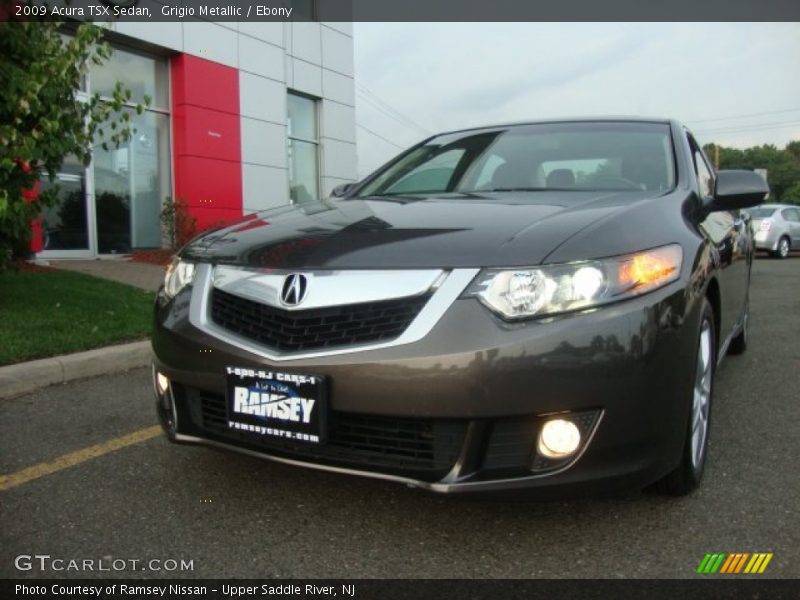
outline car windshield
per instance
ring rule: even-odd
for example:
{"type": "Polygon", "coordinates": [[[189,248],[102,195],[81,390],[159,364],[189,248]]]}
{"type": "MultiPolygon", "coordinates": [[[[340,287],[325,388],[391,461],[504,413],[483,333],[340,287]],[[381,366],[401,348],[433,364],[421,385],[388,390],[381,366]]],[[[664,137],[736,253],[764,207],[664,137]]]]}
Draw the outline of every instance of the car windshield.
{"type": "Polygon", "coordinates": [[[759,207],[755,208],[749,209],[747,211],[751,217],[757,219],[761,219],[770,217],[774,214],[777,209],[768,207],[759,207]]]}
{"type": "Polygon", "coordinates": [[[357,196],[405,196],[453,193],[458,194],[552,190],[642,190],[665,192],[675,187],[675,167],[669,126],[664,123],[638,122],[572,122],[522,125],[447,134],[435,137],[403,154],[367,180],[357,196]]]}

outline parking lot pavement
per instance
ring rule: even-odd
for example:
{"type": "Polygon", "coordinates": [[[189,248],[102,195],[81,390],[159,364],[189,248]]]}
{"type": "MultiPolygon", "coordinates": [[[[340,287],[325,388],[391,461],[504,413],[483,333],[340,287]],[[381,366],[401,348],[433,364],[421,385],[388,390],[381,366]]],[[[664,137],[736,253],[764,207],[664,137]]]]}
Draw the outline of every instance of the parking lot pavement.
{"type": "Polygon", "coordinates": [[[759,259],[754,264],[751,297],[751,347],[743,357],[727,357],[718,373],[710,456],[703,486],[690,497],[675,499],[646,493],[611,499],[585,499],[547,503],[464,500],[434,496],[393,484],[302,469],[198,447],[169,445],[161,436],[149,437],[155,422],[147,369],[48,388],[30,396],[0,402],[0,473],[17,473],[68,454],[69,460],[0,492],[0,576],[108,576],[106,572],[15,570],[14,559],[20,555],[46,554],[58,559],[193,560],[193,571],[125,570],[120,576],[271,577],[691,577],[706,552],[774,552],[765,577],[800,577],[800,479],[796,463],[800,450],[800,256],[783,261],[759,259]],[[142,436],[116,448],[108,442],[142,430],[142,436]]]}

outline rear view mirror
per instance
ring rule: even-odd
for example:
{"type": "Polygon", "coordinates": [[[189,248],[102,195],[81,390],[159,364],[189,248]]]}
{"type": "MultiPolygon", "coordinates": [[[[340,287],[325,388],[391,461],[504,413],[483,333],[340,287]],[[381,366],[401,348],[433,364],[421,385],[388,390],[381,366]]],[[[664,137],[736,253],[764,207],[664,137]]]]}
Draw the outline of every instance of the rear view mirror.
{"type": "Polygon", "coordinates": [[[754,206],[762,203],[769,191],[768,185],[762,176],[752,171],[744,170],[723,170],[718,172],[713,199],[708,207],[710,211],[725,210],[736,210],[754,206]]]}

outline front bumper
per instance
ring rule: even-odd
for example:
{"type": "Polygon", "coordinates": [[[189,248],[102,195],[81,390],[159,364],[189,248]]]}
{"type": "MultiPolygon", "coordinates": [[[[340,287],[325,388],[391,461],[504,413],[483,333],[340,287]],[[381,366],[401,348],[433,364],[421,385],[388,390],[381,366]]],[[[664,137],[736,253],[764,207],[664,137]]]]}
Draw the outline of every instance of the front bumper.
{"type": "Polygon", "coordinates": [[[593,311],[545,320],[505,323],[473,299],[457,299],[423,339],[406,345],[276,362],[194,327],[189,318],[191,290],[185,290],[169,303],[161,294],[157,300],[153,343],[155,369],[171,379],[177,422],[166,428],[173,441],[212,445],[292,464],[395,481],[439,493],[474,493],[535,489],[538,495],[643,487],[669,472],[679,462],[688,415],[695,352],[694,335],[699,317],[697,306],[688,303],[680,281],[652,294],[593,311]],[[334,444],[323,452],[311,452],[297,446],[268,444],[246,434],[227,432],[218,427],[224,418],[225,370],[229,366],[269,368],[284,372],[325,374],[333,426],[372,432],[379,422],[381,433],[413,431],[414,443],[430,442],[425,461],[414,455],[387,455],[386,450],[346,453],[334,444]],[[577,456],[567,462],[536,470],[535,439],[544,414],[568,412],[592,416],[589,439],[577,456]]]}

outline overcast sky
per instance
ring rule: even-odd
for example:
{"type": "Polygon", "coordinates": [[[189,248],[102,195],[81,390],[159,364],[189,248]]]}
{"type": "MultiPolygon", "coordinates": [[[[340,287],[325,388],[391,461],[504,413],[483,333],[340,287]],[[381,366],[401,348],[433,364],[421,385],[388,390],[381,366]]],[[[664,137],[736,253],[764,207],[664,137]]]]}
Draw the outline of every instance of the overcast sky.
{"type": "Polygon", "coordinates": [[[772,142],[782,148],[788,140],[800,139],[800,23],[719,23],[676,24],[664,23],[624,24],[605,23],[355,23],[354,27],[359,169],[361,177],[428,133],[477,125],[573,115],[643,115],[676,117],[689,126],[702,143],[714,142],[739,147],[772,142]]]}

